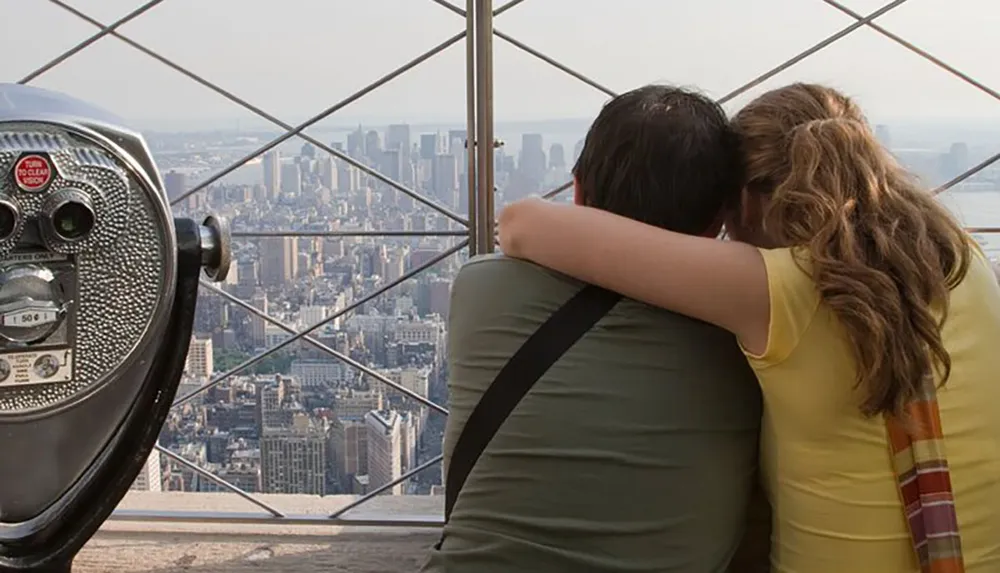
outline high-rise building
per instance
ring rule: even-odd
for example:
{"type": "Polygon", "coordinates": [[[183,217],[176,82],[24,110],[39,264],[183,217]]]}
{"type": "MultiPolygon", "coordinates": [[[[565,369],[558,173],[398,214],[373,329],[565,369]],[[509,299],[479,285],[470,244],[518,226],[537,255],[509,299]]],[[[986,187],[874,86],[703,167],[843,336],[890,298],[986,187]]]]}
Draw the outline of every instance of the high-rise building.
{"type": "Polygon", "coordinates": [[[368,157],[377,159],[380,153],[383,149],[381,136],[378,131],[370,130],[365,135],[365,150],[368,157]]]}
{"type": "Polygon", "coordinates": [[[405,167],[408,163],[407,159],[401,149],[397,148],[388,148],[382,151],[381,163],[379,171],[388,178],[397,181],[402,182],[404,178],[403,176],[405,167]]]}
{"type": "Polygon", "coordinates": [[[259,262],[250,260],[252,261],[240,261],[237,263],[238,275],[238,280],[237,285],[240,287],[246,287],[250,288],[258,286],[259,274],[258,272],[259,262]]]}
{"type": "MultiPolygon", "coordinates": [[[[383,370],[380,373],[390,380],[410,391],[425,398],[428,397],[430,369],[429,367],[411,367],[407,367],[383,370]]],[[[399,390],[391,387],[387,387],[385,393],[387,398],[397,398],[403,395],[399,390]]]]}
{"type": "MultiPolygon", "coordinates": [[[[257,314],[249,313],[250,331],[250,336],[252,344],[256,347],[260,347],[265,344],[267,331],[267,322],[257,314]]],[[[250,303],[254,307],[266,313],[268,309],[268,298],[266,292],[262,290],[256,290],[251,297],[250,303]]]]}
{"type": "Polygon", "coordinates": [[[291,427],[295,411],[294,407],[292,380],[278,375],[274,381],[261,380],[256,387],[256,418],[258,434],[262,435],[270,430],[283,430],[291,427]]]}
{"type": "Polygon", "coordinates": [[[549,153],[549,168],[553,170],[558,170],[560,171],[565,170],[566,166],[565,152],[563,146],[557,142],[551,145],[549,153]]]}
{"type": "Polygon", "coordinates": [[[280,429],[265,429],[260,441],[261,451],[261,479],[262,491],[266,493],[325,495],[327,491],[327,445],[326,432],[319,422],[302,413],[296,413],[292,421],[291,427],[280,429]]]}
{"type": "Polygon", "coordinates": [[[440,132],[436,133],[431,133],[421,134],[420,139],[420,143],[419,154],[421,159],[432,160],[437,154],[443,154],[447,152],[447,147],[445,139],[440,132]]]}
{"type": "Polygon", "coordinates": [[[262,160],[263,182],[268,200],[274,200],[280,195],[280,152],[276,149],[264,154],[262,160]]]}
{"type": "MultiPolygon", "coordinates": [[[[369,487],[374,490],[386,485],[402,476],[403,470],[403,459],[404,439],[401,416],[396,411],[371,411],[365,417],[365,422],[367,427],[369,487]]],[[[397,484],[384,491],[382,495],[403,495],[403,484],[397,484]]]]}
{"type": "Polygon", "coordinates": [[[188,375],[203,378],[210,378],[214,373],[214,367],[213,344],[211,338],[204,338],[192,337],[186,361],[186,366],[185,370],[188,375]]]}
{"type": "MultiPolygon", "coordinates": [[[[406,472],[411,470],[418,466],[418,451],[419,435],[421,431],[421,424],[418,418],[413,412],[409,411],[401,414],[401,461],[402,471],[406,472]]],[[[411,493],[406,491],[407,485],[412,487],[412,483],[404,485],[404,493],[411,493]]]]}
{"type": "Polygon", "coordinates": [[[302,171],[299,163],[289,163],[281,166],[281,190],[283,195],[298,196],[302,193],[302,171]]]}
{"type": "Polygon", "coordinates": [[[461,129],[448,131],[446,144],[447,148],[444,152],[459,155],[466,149],[466,141],[468,137],[467,130],[461,129]]]}
{"type": "Polygon", "coordinates": [[[430,313],[439,315],[447,321],[450,305],[451,281],[443,278],[435,278],[428,283],[428,291],[429,299],[428,301],[430,313]]]}
{"type": "Polygon", "coordinates": [[[349,421],[362,422],[367,413],[374,410],[383,410],[383,394],[379,389],[365,391],[350,389],[337,390],[334,399],[334,413],[338,419],[345,422],[349,421]]]}
{"type": "Polygon", "coordinates": [[[230,304],[223,300],[222,296],[214,292],[207,291],[199,294],[197,305],[197,312],[195,316],[195,332],[204,333],[216,333],[226,328],[229,323],[230,311],[230,304]]]}
{"type": "Polygon", "coordinates": [[[527,133],[522,135],[522,143],[520,152],[519,167],[520,172],[531,181],[542,181],[547,171],[546,159],[543,144],[543,138],[541,134],[533,133],[527,133]]]}
{"type": "Polygon", "coordinates": [[[290,373],[301,385],[303,389],[334,388],[347,380],[348,373],[345,364],[339,360],[327,359],[295,359],[290,366],[290,373]]]}
{"type": "Polygon", "coordinates": [[[266,286],[279,286],[287,283],[298,277],[298,237],[287,237],[268,237],[261,239],[259,252],[260,260],[260,279],[262,284],[266,286]]]}
{"type": "Polygon", "coordinates": [[[345,162],[337,162],[337,189],[332,189],[344,194],[349,194],[361,190],[361,171],[356,167],[345,162]]]}
{"type": "Polygon", "coordinates": [[[159,492],[163,491],[163,482],[160,451],[154,448],[147,459],[140,472],[133,483],[130,489],[137,491],[146,491],[159,492]]]}
{"type": "Polygon", "coordinates": [[[354,476],[368,475],[368,455],[367,424],[363,421],[348,421],[336,420],[330,429],[329,438],[330,453],[337,476],[338,481],[345,493],[360,493],[351,490],[354,476]]]}
{"type": "Polygon", "coordinates": [[[457,156],[449,154],[439,154],[434,157],[432,165],[431,187],[435,196],[448,207],[455,208],[457,204],[457,198],[460,187],[457,156]]]}
{"type": "Polygon", "coordinates": [[[332,191],[338,190],[338,174],[339,170],[336,161],[331,157],[326,157],[320,161],[319,165],[320,173],[320,179],[323,185],[328,189],[332,191]]]}
{"type": "Polygon", "coordinates": [[[356,159],[364,158],[367,154],[366,144],[367,142],[365,134],[361,126],[359,124],[358,129],[348,134],[346,139],[347,151],[348,155],[356,159]]]}
{"type": "Polygon", "coordinates": [[[164,175],[164,185],[168,200],[171,201],[181,196],[187,189],[187,177],[185,173],[171,170],[164,175]]]}
{"type": "Polygon", "coordinates": [[[411,137],[411,129],[409,124],[395,124],[388,126],[386,136],[385,149],[397,149],[401,150],[406,158],[409,158],[412,150],[411,137]]]}

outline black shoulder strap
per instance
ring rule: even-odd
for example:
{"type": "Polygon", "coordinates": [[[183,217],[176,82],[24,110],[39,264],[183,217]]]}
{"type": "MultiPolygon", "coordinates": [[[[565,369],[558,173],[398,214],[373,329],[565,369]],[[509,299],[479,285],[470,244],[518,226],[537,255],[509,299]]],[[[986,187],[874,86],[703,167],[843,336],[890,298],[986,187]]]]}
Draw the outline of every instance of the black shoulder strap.
{"type": "Polygon", "coordinates": [[[559,309],[531,335],[500,371],[470,415],[456,443],[447,472],[445,492],[445,523],[449,520],[460,491],[478,459],[502,424],[520,401],[547,370],[623,298],[619,294],[594,286],[585,286],[559,309]]]}

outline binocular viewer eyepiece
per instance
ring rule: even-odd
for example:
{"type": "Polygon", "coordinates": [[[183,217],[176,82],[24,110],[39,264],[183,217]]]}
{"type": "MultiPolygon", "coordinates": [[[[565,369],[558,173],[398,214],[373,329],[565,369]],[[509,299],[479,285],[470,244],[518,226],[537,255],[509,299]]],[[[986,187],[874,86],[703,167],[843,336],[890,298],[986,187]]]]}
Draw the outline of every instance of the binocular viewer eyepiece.
{"type": "MultiPolygon", "coordinates": [[[[76,189],[64,189],[49,197],[38,216],[38,223],[43,226],[44,236],[50,243],[73,243],[84,239],[94,230],[96,215],[92,202],[85,193],[76,189]]],[[[0,241],[7,241],[13,238],[15,234],[23,229],[22,215],[16,202],[7,197],[0,197],[0,241]]]]}
{"type": "Polygon", "coordinates": [[[229,231],[225,219],[213,216],[200,223],[172,217],[158,169],[142,136],[105,111],[60,94],[25,86],[0,85],[0,571],[68,571],[74,555],[112,512],[142,468],[172,404],[183,369],[192,329],[199,279],[203,270],[210,280],[224,280],[231,261],[229,231]]]}

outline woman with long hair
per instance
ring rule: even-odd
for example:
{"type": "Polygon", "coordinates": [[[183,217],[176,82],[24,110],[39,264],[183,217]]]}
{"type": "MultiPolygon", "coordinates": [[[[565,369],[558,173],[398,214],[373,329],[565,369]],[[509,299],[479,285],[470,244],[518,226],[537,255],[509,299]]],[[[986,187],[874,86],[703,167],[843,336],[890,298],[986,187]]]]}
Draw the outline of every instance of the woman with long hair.
{"type": "Polygon", "coordinates": [[[881,147],[856,103],[831,88],[797,83],[759,96],[736,115],[732,123],[744,146],[746,183],[727,228],[730,242],[668,232],[596,209],[531,200],[511,204],[500,215],[500,240],[503,251],[655,305],[713,323],[734,333],[756,373],[764,396],[761,453],[762,478],[773,507],[772,569],[797,573],[999,572],[1000,566],[1000,288],[986,258],[953,217],[881,147]]]}

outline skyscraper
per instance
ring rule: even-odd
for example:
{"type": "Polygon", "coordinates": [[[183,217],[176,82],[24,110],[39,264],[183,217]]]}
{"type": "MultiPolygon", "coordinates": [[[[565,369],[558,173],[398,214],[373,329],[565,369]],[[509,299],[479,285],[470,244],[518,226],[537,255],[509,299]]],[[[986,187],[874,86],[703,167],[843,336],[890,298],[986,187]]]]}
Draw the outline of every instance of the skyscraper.
{"type": "Polygon", "coordinates": [[[164,176],[164,184],[168,200],[172,201],[182,195],[187,189],[187,178],[184,173],[175,171],[169,171],[164,176]]]}
{"type": "Polygon", "coordinates": [[[404,167],[409,163],[401,148],[386,148],[381,154],[379,171],[387,177],[395,181],[403,182],[403,177],[404,167]]]}
{"type": "Polygon", "coordinates": [[[260,281],[263,286],[279,286],[287,283],[298,277],[298,237],[267,237],[260,240],[260,281]]]}
{"type": "Polygon", "coordinates": [[[378,131],[370,130],[365,134],[365,146],[366,156],[377,159],[379,152],[383,150],[381,136],[378,131]]]}
{"type": "Polygon", "coordinates": [[[466,148],[467,130],[462,129],[448,131],[446,144],[448,148],[444,151],[456,154],[461,152],[466,148]]]}
{"type": "Polygon", "coordinates": [[[549,153],[549,167],[550,169],[562,171],[566,168],[565,152],[563,146],[557,142],[551,145],[549,153]]]}
{"type": "Polygon", "coordinates": [[[547,170],[545,153],[543,147],[543,138],[541,134],[536,134],[527,133],[522,135],[522,143],[520,152],[519,167],[520,172],[531,181],[539,181],[543,180],[547,170]]]}
{"type": "MultiPolygon", "coordinates": [[[[263,346],[266,338],[266,328],[267,324],[264,319],[252,313],[248,313],[250,322],[250,336],[252,344],[256,347],[263,346]]],[[[268,300],[266,292],[262,290],[257,290],[252,296],[250,301],[252,306],[266,313],[268,309],[268,300]]]]}
{"type": "Polygon", "coordinates": [[[326,481],[328,448],[325,431],[317,421],[302,412],[294,415],[291,427],[279,429],[265,429],[260,439],[261,451],[261,476],[262,492],[269,493],[321,495],[327,494],[326,481]]]}
{"type": "Polygon", "coordinates": [[[302,189],[302,171],[299,163],[290,163],[281,166],[281,190],[283,194],[291,196],[300,196],[302,189]]]}
{"type": "Polygon", "coordinates": [[[320,160],[320,178],[323,185],[328,189],[332,191],[338,190],[338,174],[339,170],[336,161],[331,157],[327,157],[320,160]]]}
{"type": "Polygon", "coordinates": [[[368,474],[367,425],[362,421],[346,421],[336,420],[329,430],[329,445],[331,461],[339,484],[344,493],[354,493],[351,486],[355,476],[368,474]]]}
{"type": "Polygon", "coordinates": [[[398,149],[402,151],[405,157],[409,158],[410,154],[412,150],[410,125],[406,124],[394,124],[387,127],[385,149],[398,149]]]}
{"type": "Polygon", "coordinates": [[[187,358],[185,371],[190,376],[202,378],[210,378],[214,373],[214,367],[213,344],[211,338],[204,338],[192,337],[187,358]]]}
{"type": "MultiPolygon", "coordinates": [[[[373,411],[366,414],[365,421],[367,428],[369,485],[371,489],[376,489],[385,485],[402,476],[403,468],[403,458],[404,438],[401,418],[398,412],[392,411],[373,411]]],[[[383,495],[403,495],[403,484],[397,484],[384,492],[383,495]]]]}
{"type": "Polygon", "coordinates": [[[366,145],[367,141],[362,127],[359,124],[358,129],[348,134],[346,139],[347,151],[348,155],[356,159],[360,159],[366,156],[367,152],[366,145]]]}
{"type": "Polygon", "coordinates": [[[267,199],[272,200],[276,199],[280,192],[280,153],[276,149],[264,154],[262,161],[263,177],[263,182],[266,192],[267,199]]]}
{"type": "Polygon", "coordinates": [[[161,458],[159,450],[153,449],[132,485],[130,489],[137,491],[146,491],[159,492],[163,491],[161,458]]]}
{"type": "Polygon", "coordinates": [[[434,157],[432,168],[431,186],[435,196],[448,207],[453,208],[457,207],[459,186],[458,163],[456,156],[449,154],[439,154],[434,157]]]}
{"type": "Polygon", "coordinates": [[[444,138],[441,133],[426,133],[420,135],[420,159],[432,160],[436,155],[446,153],[446,143],[444,138]]]}

